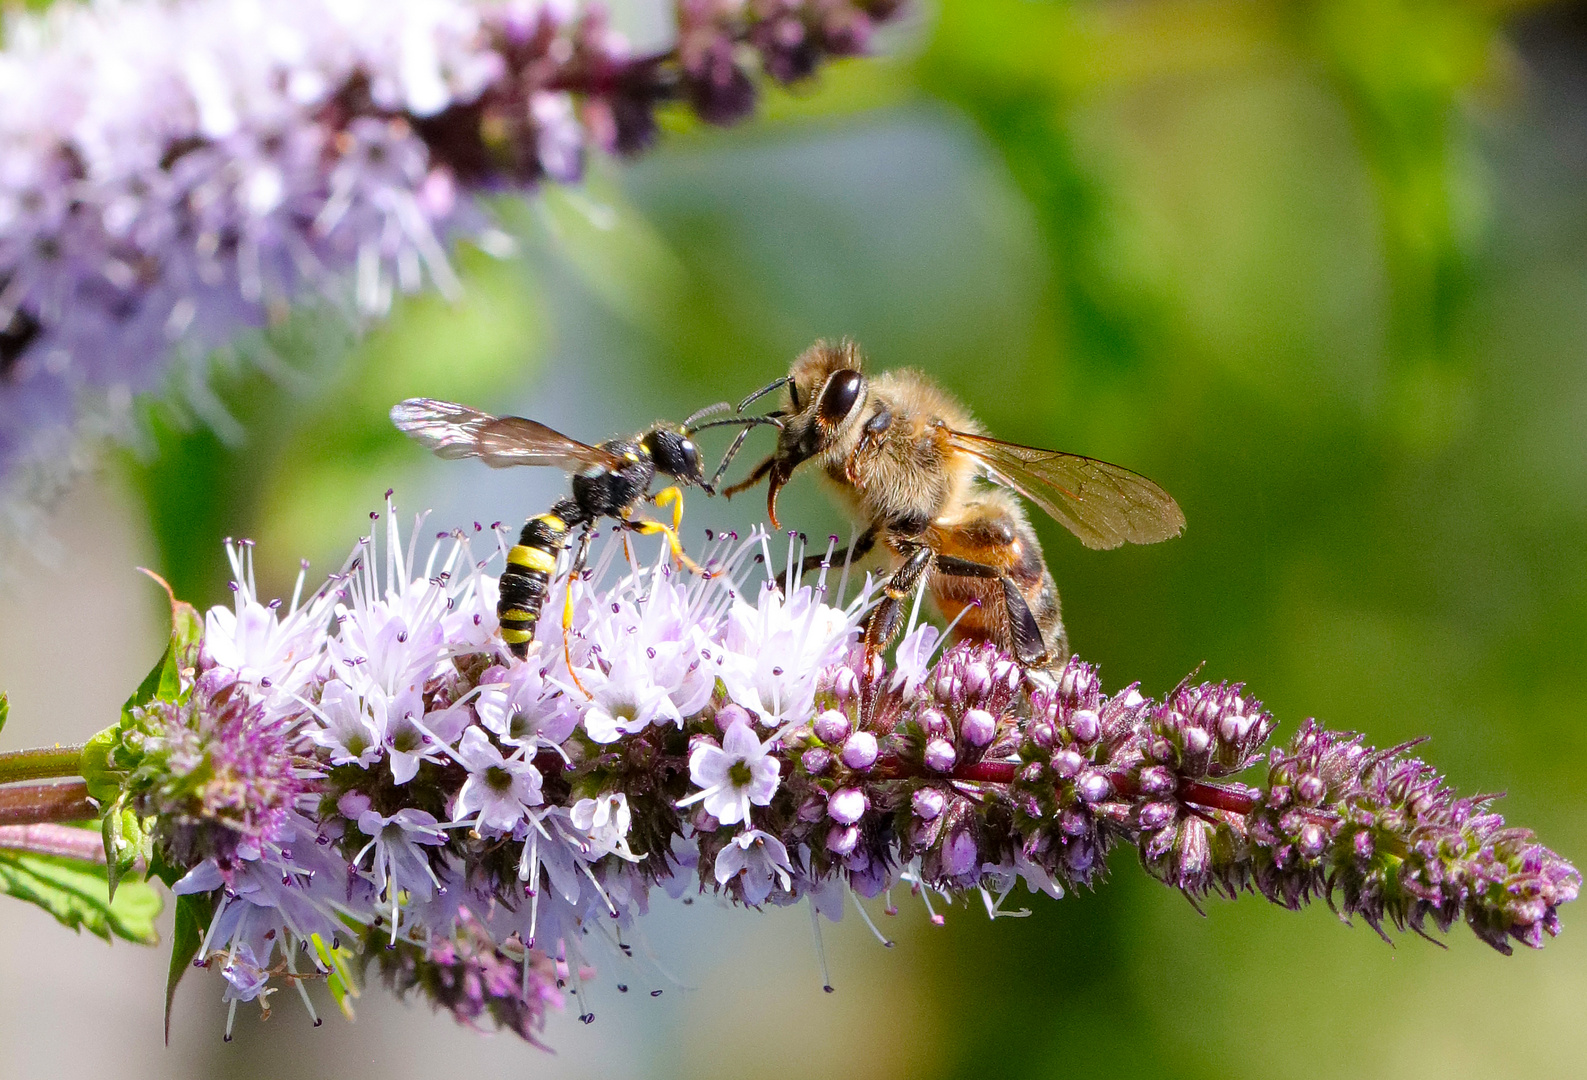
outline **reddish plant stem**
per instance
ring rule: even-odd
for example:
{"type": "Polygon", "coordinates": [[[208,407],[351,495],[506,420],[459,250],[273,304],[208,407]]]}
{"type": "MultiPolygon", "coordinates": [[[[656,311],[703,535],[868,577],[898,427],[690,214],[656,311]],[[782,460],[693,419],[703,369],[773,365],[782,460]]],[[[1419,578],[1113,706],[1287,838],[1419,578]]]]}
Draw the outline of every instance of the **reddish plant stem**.
{"type": "MultiPolygon", "coordinates": [[[[1250,813],[1256,806],[1255,798],[1245,792],[1217,785],[1193,781],[1182,781],[1178,793],[1179,800],[1204,808],[1242,815],[1250,813]]],[[[983,761],[961,766],[946,774],[941,774],[943,779],[965,782],[1007,784],[1015,779],[1023,763],[1004,761],[983,761]]],[[[902,779],[932,775],[910,767],[894,755],[878,760],[877,769],[885,779],[902,779]]],[[[1134,795],[1138,792],[1132,777],[1123,772],[1105,772],[1115,791],[1125,795],[1134,795]]]]}
{"type": "MultiPolygon", "coordinates": [[[[1181,780],[1177,794],[1178,800],[1204,808],[1242,815],[1249,814],[1256,806],[1255,797],[1240,790],[1197,781],[1181,780]]],[[[1132,776],[1118,772],[1105,773],[1116,792],[1132,796],[1139,793],[1132,776]]]]}
{"type": "Polygon", "coordinates": [[[0,850],[18,851],[64,857],[104,864],[106,859],[102,838],[97,832],[58,824],[0,825],[0,850]]]}
{"type": "Polygon", "coordinates": [[[26,825],[87,820],[97,817],[99,812],[97,804],[88,797],[87,784],[81,780],[65,782],[0,786],[0,825],[26,825]]]}

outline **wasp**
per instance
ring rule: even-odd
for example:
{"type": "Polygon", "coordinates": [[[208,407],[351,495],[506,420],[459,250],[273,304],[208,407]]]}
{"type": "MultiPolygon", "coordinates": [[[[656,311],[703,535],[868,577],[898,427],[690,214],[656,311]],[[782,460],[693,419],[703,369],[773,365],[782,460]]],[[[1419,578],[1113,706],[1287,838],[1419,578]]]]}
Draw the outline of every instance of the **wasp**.
{"type": "MultiPolygon", "coordinates": [[[[517,543],[508,550],[500,585],[498,615],[503,640],[514,657],[526,658],[560,556],[571,547],[576,548],[568,574],[571,582],[583,571],[596,525],[603,518],[615,518],[625,530],[644,535],[663,534],[676,560],[691,572],[705,573],[684,551],[677,535],[683,512],[683,486],[697,486],[714,495],[704,475],[700,454],[692,435],[702,429],[727,424],[751,426],[776,422],[774,418],[737,417],[700,424],[701,419],[728,409],[727,402],[702,409],[680,424],[660,421],[632,437],[611,439],[592,446],[575,440],[533,420],[514,416],[498,417],[458,403],[416,397],[393,406],[390,417],[397,428],[446,459],[477,458],[492,467],[554,466],[572,474],[570,495],[558,500],[549,510],[526,520],[517,543]],[[671,524],[635,515],[642,500],[672,511],[671,524]],[[674,481],[653,495],[649,488],[658,473],[674,481]]],[[[571,589],[563,613],[564,632],[572,626],[571,589]]]]}
{"type": "MultiPolygon", "coordinates": [[[[814,461],[852,517],[865,525],[845,559],[858,559],[880,545],[888,554],[892,573],[865,627],[866,666],[899,632],[904,600],[924,581],[936,607],[963,639],[992,641],[1030,667],[1056,667],[1070,656],[1058,593],[1032,526],[1015,494],[1027,498],[1095,550],[1157,542],[1180,534],[1186,521],[1177,503],[1156,483],[1133,471],[1088,457],[1005,442],[986,436],[965,407],[916,370],[894,370],[867,378],[858,346],[846,340],[835,345],[820,340],[795,360],[788,374],[739,403],[739,413],[763,395],[786,388],[782,407],[766,415],[781,421],[776,449],[743,481],[722,490],[727,497],[768,481],[767,513],[776,528],[778,493],[801,464],[814,461]]],[[[821,555],[805,559],[804,573],[820,565],[821,555]]],[[[722,479],[728,459],[711,482],[722,479]]],[[[729,453],[741,446],[747,427],[729,453]]]]}

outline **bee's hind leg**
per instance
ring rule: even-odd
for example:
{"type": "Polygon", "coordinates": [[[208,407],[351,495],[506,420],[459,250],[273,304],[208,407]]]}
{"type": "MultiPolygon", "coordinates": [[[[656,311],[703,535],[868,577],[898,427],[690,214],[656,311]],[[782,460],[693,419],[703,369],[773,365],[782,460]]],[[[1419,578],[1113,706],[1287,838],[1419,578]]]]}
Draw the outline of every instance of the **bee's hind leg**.
{"type": "Polygon", "coordinates": [[[1009,623],[1012,651],[1020,663],[1027,667],[1043,667],[1052,659],[1038,621],[1017,585],[1009,575],[999,568],[952,556],[938,556],[935,565],[936,572],[950,576],[998,580],[1001,585],[1009,623]]]}

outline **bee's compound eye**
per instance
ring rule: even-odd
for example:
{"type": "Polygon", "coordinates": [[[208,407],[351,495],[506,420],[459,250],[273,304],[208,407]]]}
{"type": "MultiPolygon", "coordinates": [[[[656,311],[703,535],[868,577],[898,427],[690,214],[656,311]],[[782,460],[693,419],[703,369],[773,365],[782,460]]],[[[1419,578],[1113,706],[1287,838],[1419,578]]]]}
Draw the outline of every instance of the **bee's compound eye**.
{"type": "Polygon", "coordinates": [[[863,389],[864,379],[860,372],[853,370],[842,370],[831,376],[822,394],[818,411],[820,419],[829,424],[834,424],[846,418],[853,409],[863,389]]]}

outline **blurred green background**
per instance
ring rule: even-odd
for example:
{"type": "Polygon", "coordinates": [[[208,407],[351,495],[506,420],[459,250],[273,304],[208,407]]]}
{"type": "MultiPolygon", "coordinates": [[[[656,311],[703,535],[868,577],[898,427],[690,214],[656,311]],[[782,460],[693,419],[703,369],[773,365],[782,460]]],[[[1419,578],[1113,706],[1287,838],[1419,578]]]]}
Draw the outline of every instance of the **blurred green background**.
{"type": "MultiPolygon", "coordinates": [[[[457,254],[470,288],[461,305],[418,297],[363,339],[308,313],[272,336],[273,366],[218,369],[215,400],[150,405],[150,443],[118,463],[67,531],[126,539],[93,544],[96,575],[147,557],[195,603],[223,600],[222,536],[254,536],[267,592],[288,590],[300,555],[336,566],[390,485],[404,511],[433,506],[436,526],[521,517],[544,506],[562,481],[428,461],[385,422],[393,400],[424,393],[527,414],[591,441],[760,386],[816,336],[855,336],[875,367],[918,366],[961,395],[999,437],[1097,455],[1147,472],[1177,497],[1190,520],[1184,538],[1156,547],[1093,554],[1046,520],[1039,527],[1078,653],[1101,666],[1106,684],[1162,693],[1188,671],[1246,682],[1289,730],[1312,714],[1386,745],[1427,733],[1426,755],[1464,791],[1510,791],[1501,809],[1569,857],[1587,857],[1587,11],[1577,6],[1411,0],[1044,3],[1027,0],[942,0],[884,38],[882,59],[838,64],[809,89],[772,95],[759,121],[724,134],[670,119],[662,149],[634,165],[599,164],[585,188],[496,204],[520,255],[457,254]]],[[[910,904],[890,926],[901,948],[884,953],[849,919],[830,942],[840,993],[822,996],[799,913],[657,912],[650,938],[659,957],[691,970],[702,990],[677,1006],[609,995],[594,1026],[553,1025],[560,1058],[454,1031],[449,1020],[373,1000],[354,1029],[311,1032],[293,1016],[219,1044],[218,980],[189,979],[175,1050],[150,1068],[236,1076],[401,1074],[429,1057],[542,1076],[1477,1077],[1587,1076],[1587,925],[1567,907],[1565,936],[1541,953],[1502,959],[1458,928],[1444,950],[1412,936],[1392,948],[1318,908],[1296,916],[1249,898],[1196,911],[1144,877],[1124,850],[1106,887],[996,924],[962,907],[937,931],[910,904]]],[[[816,537],[841,525],[806,477],[784,496],[784,518],[816,537]]],[[[754,522],[760,501],[708,505],[696,495],[685,528],[754,522]]],[[[635,1],[619,11],[639,39],[665,30],[635,1]]],[[[141,984],[115,987],[158,1008],[159,958],[141,984]]],[[[127,632],[128,668],[153,658],[153,637],[127,632]]],[[[98,978],[96,943],[84,943],[78,984],[98,978]]],[[[7,647],[0,673],[15,684],[22,654],[7,647]]],[[[75,717],[72,737],[110,721],[75,717]]]]}

